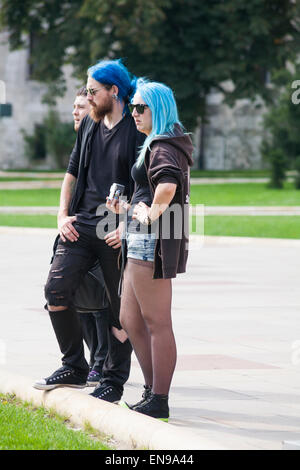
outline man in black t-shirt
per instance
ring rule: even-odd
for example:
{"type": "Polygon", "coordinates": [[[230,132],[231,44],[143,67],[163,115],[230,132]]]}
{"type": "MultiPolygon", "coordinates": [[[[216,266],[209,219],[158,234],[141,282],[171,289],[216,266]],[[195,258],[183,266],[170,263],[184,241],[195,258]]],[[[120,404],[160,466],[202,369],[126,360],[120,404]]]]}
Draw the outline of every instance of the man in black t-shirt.
{"type": "Polygon", "coordinates": [[[85,117],[81,124],[62,186],[58,222],[60,237],[45,288],[45,294],[50,317],[62,355],[62,367],[46,378],[35,382],[34,387],[43,390],[50,390],[60,386],[85,387],[89,368],[85,359],[80,321],[73,304],[73,297],[82,277],[98,259],[103,272],[109,304],[110,328],[108,338],[108,352],[103,368],[103,377],[91,395],[113,403],[121,399],[123,387],[129,376],[132,347],[119,321],[120,300],[118,294],[120,271],[118,265],[119,249],[121,245],[120,228],[116,224],[103,236],[106,226],[112,227],[110,218],[113,214],[108,211],[105,206],[111,183],[118,183],[125,186],[125,194],[129,200],[133,192],[133,182],[131,178],[131,169],[136,159],[137,151],[142,144],[144,137],[137,131],[127,105],[135,90],[135,80],[131,81],[128,71],[121,61],[100,61],[88,70],[87,96],[91,106],[90,116],[85,117]]]}

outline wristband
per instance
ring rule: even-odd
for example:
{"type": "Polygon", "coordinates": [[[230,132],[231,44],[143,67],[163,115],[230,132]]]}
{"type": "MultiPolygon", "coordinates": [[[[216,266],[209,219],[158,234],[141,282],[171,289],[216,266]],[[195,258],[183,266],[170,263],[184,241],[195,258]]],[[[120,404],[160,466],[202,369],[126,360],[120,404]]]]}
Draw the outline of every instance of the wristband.
{"type": "Polygon", "coordinates": [[[152,222],[150,216],[148,215],[147,214],[143,221],[143,224],[146,225],[151,225],[152,222]]]}

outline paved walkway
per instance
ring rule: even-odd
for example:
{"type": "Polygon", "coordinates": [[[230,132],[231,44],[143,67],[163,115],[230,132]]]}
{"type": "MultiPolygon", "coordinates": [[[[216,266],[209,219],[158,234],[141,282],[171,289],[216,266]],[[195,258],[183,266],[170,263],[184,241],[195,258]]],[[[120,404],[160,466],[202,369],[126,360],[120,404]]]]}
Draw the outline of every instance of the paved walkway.
{"type": "MultiPolygon", "coordinates": [[[[299,316],[300,240],[289,240],[206,237],[204,241],[196,237],[192,241],[187,274],[178,276],[173,285],[173,318],[178,351],[178,361],[170,396],[171,412],[170,423],[178,429],[193,431],[198,437],[220,442],[228,449],[281,449],[283,441],[300,440],[300,327],[299,316]]],[[[48,271],[52,245],[56,230],[6,228],[0,227],[1,268],[0,275],[1,294],[0,303],[2,323],[0,333],[0,369],[25,376],[33,380],[52,372],[59,364],[60,356],[47,313],[44,309],[43,287],[48,271]]],[[[130,402],[139,401],[143,380],[137,361],[134,357],[130,378],[125,388],[124,398],[130,402]]]]}
{"type": "Polygon", "coordinates": [[[23,177],[30,178],[34,178],[38,179],[43,178],[50,178],[48,179],[55,178],[63,178],[65,173],[63,172],[33,172],[27,171],[23,172],[19,171],[1,171],[0,169],[0,177],[11,178],[25,178],[23,177]]]}
{"type": "MultiPolygon", "coordinates": [[[[3,189],[9,190],[10,189],[36,189],[57,188],[61,188],[62,180],[58,181],[49,181],[0,181],[0,190],[3,189]]],[[[269,180],[269,178],[190,178],[191,185],[208,184],[219,184],[242,183],[267,183],[269,180]]],[[[39,177],[40,178],[63,178],[63,174],[56,173],[51,173],[49,174],[40,174],[39,177]]],[[[38,178],[36,174],[21,173],[13,176],[17,177],[34,177],[38,178]]],[[[287,181],[291,182],[294,178],[287,178],[287,181]]],[[[6,177],[10,175],[5,174],[6,177]]],[[[0,175],[1,177],[1,170],[0,175]]]]}
{"type": "MultiPolygon", "coordinates": [[[[291,216],[300,215],[300,206],[211,206],[199,205],[190,208],[190,215],[234,215],[238,216],[242,215],[253,216],[273,216],[277,215],[284,216],[291,216]]],[[[9,214],[24,215],[57,215],[59,207],[54,206],[0,206],[0,214],[4,214],[9,215],[9,214]]]]}

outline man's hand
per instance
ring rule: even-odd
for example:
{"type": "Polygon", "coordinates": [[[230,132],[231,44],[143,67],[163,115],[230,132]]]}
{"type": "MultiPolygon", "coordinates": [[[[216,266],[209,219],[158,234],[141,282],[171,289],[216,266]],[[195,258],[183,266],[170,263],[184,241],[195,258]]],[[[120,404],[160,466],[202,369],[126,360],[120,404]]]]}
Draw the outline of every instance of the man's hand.
{"type": "Polygon", "coordinates": [[[61,238],[63,242],[69,241],[73,242],[78,240],[79,234],[76,230],[73,225],[73,222],[76,221],[76,216],[66,216],[62,215],[64,216],[58,216],[58,227],[60,235],[61,238]]]}
{"type": "Polygon", "coordinates": [[[120,223],[117,229],[111,232],[104,237],[105,242],[114,249],[120,248],[122,243],[122,235],[124,227],[124,222],[120,222],[120,223]]]}

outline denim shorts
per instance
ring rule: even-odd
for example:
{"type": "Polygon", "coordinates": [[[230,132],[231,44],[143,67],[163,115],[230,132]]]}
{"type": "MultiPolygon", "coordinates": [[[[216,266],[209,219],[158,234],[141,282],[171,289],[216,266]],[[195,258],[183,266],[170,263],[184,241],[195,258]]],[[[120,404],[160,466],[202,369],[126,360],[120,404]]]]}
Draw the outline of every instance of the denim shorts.
{"type": "Polygon", "coordinates": [[[156,237],[155,233],[147,234],[127,233],[126,237],[127,245],[127,257],[136,259],[141,260],[154,262],[154,253],[156,241],[156,237]]]}

